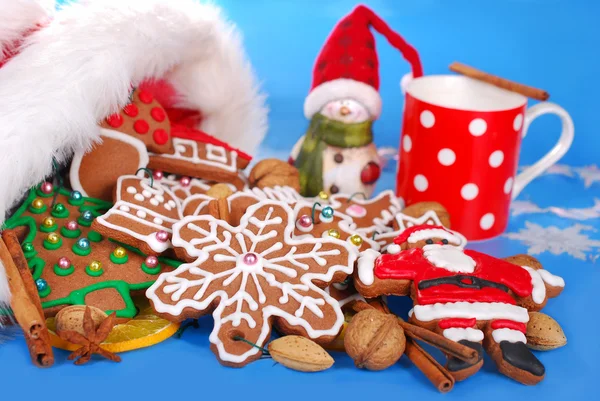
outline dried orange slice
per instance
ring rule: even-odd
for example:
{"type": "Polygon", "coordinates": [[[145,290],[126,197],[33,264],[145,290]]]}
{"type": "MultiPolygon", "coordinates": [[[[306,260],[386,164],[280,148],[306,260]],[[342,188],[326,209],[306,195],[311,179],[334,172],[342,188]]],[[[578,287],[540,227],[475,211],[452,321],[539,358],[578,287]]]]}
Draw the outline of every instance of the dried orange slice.
{"type": "MultiPolygon", "coordinates": [[[[107,338],[101,345],[104,350],[114,353],[119,353],[151,346],[161,342],[167,339],[176,333],[179,328],[180,324],[171,322],[155,315],[153,309],[148,305],[133,319],[125,323],[116,325],[107,338]]],[[[80,346],[66,341],[62,339],[55,333],[56,327],[54,318],[48,318],[46,321],[50,334],[52,347],[73,351],[81,347],[80,346]]]]}

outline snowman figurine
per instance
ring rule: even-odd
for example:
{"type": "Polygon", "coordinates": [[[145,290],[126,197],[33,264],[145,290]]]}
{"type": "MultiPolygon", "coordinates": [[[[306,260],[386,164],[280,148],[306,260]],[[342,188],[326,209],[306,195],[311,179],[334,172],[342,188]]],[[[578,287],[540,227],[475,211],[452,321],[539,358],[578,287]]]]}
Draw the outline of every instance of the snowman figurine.
{"type": "Polygon", "coordinates": [[[298,168],[300,175],[301,191],[302,195],[312,197],[323,191],[329,194],[344,193],[349,194],[362,193],[369,198],[381,173],[380,160],[373,140],[372,127],[373,122],[367,108],[357,101],[352,99],[341,99],[329,102],[317,113],[312,118],[308,131],[296,144],[293,149],[290,162],[298,168]]]}
{"type": "Polygon", "coordinates": [[[359,5],[337,23],[327,39],[314,64],[311,89],[304,103],[304,115],[311,122],[306,133],[293,148],[289,162],[299,169],[302,195],[312,197],[323,191],[329,194],[341,193],[350,194],[362,193],[369,198],[381,173],[382,161],[373,142],[372,124],[380,116],[382,103],[379,91],[379,62],[371,27],[384,36],[390,44],[400,52],[412,67],[412,77],[422,76],[422,67],[416,50],[369,8],[359,5]]]}

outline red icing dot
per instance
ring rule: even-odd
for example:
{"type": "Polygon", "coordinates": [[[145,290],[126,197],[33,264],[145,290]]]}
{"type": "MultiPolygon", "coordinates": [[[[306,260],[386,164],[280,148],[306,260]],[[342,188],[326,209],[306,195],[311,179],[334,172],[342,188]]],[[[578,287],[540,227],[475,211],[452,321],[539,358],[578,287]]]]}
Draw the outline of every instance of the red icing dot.
{"type": "Polygon", "coordinates": [[[168,139],[169,139],[168,134],[165,130],[161,129],[156,129],[153,134],[153,138],[156,143],[160,145],[167,143],[168,139]]]}
{"type": "Polygon", "coordinates": [[[165,111],[162,109],[158,107],[154,107],[153,109],[152,107],[151,114],[152,118],[158,122],[161,122],[165,120],[166,116],[165,111]]]}
{"type": "Polygon", "coordinates": [[[152,102],[153,101],[153,97],[152,94],[146,91],[140,91],[139,94],[139,98],[143,103],[148,104],[152,102]]]}
{"type": "Polygon", "coordinates": [[[111,127],[116,128],[120,127],[123,123],[123,117],[119,114],[112,114],[106,118],[107,123],[111,126],[111,127]]]}
{"type": "Polygon", "coordinates": [[[126,115],[131,117],[135,117],[137,116],[139,111],[137,106],[133,104],[129,104],[125,106],[123,110],[126,115]]]}
{"type": "Polygon", "coordinates": [[[364,184],[372,184],[376,182],[380,177],[381,169],[377,163],[373,162],[369,162],[363,169],[360,176],[361,182],[364,184]]]}
{"type": "Polygon", "coordinates": [[[134,130],[139,134],[146,134],[149,130],[149,125],[146,121],[142,120],[137,120],[134,124],[134,130]]]}

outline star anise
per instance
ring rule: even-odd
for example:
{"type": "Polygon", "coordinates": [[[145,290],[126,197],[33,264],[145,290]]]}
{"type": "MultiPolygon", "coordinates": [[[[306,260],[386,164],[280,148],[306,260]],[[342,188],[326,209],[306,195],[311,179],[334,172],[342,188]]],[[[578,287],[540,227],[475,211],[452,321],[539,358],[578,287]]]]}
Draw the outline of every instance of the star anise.
{"type": "Polygon", "coordinates": [[[112,361],[120,362],[121,358],[117,355],[103,349],[100,345],[109,335],[115,324],[116,313],[114,312],[104,320],[100,324],[97,329],[91,315],[91,309],[86,306],[83,319],[83,329],[85,334],[83,335],[75,331],[60,331],[57,333],[62,339],[75,344],[83,346],[69,355],[68,359],[71,360],[78,358],[74,363],[80,365],[87,363],[91,358],[93,354],[98,354],[112,361]]]}

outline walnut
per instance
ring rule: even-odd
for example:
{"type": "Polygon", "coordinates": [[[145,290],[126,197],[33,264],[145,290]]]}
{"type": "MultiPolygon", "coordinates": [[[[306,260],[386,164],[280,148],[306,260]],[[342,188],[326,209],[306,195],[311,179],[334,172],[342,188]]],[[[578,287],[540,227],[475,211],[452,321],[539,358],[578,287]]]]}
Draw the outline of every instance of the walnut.
{"type": "Polygon", "coordinates": [[[249,178],[250,187],[256,187],[261,188],[280,186],[289,186],[299,192],[300,190],[299,173],[295,167],[286,162],[276,159],[265,159],[256,164],[250,173],[249,178]]]}

